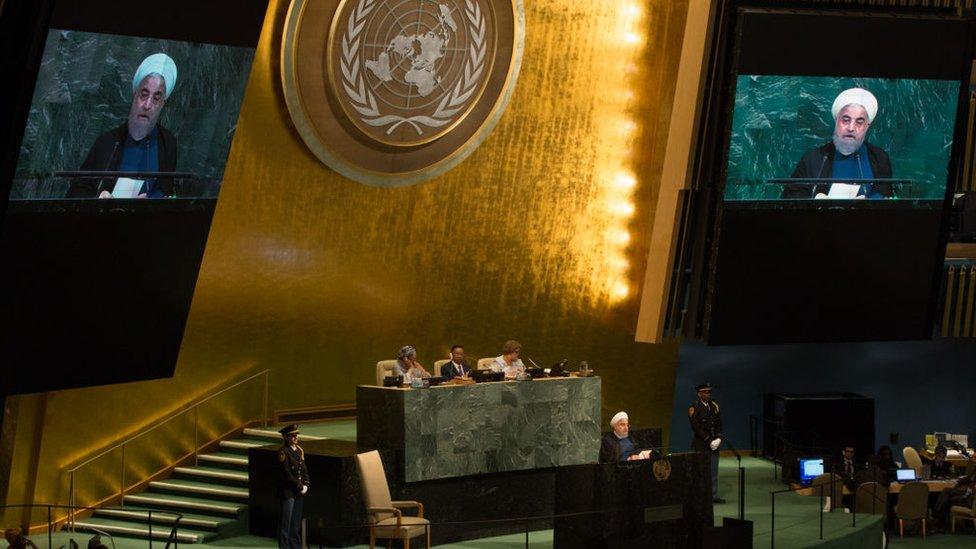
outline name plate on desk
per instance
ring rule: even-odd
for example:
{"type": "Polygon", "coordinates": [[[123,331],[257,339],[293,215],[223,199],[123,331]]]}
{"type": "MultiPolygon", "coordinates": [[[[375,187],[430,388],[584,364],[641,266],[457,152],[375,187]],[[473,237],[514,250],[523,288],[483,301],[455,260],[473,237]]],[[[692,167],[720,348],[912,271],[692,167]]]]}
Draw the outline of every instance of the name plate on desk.
{"type": "Polygon", "coordinates": [[[399,389],[363,385],[357,388],[357,435],[360,452],[375,449],[394,450],[399,457],[397,474],[405,483],[500,472],[592,463],[598,460],[601,429],[600,410],[601,378],[546,379],[535,382],[506,382],[443,386],[426,389],[399,389]]]}

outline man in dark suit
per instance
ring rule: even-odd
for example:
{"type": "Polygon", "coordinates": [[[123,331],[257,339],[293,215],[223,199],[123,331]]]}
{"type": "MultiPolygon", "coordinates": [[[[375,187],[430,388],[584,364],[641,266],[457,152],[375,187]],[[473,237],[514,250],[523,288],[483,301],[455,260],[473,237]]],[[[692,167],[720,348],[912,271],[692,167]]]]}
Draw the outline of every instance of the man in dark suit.
{"type": "Polygon", "coordinates": [[[854,491],[856,484],[855,477],[861,468],[854,462],[855,452],[853,445],[846,445],[843,450],[842,455],[842,459],[834,462],[833,472],[843,478],[845,486],[854,491]]]}
{"type": "Polygon", "coordinates": [[[712,400],[712,386],[708,383],[704,383],[695,387],[699,398],[688,408],[689,419],[693,432],[693,450],[700,452],[709,452],[712,482],[712,495],[714,503],[725,503],[724,499],[720,498],[718,494],[718,471],[719,449],[722,442],[722,421],[718,404],[712,400]]]}
{"type": "Polygon", "coordinates": [[[471,371],[471,367],[466,361],[463,346],[455,344],[451,349],[452,360],[441,366],[441,376],[448,380],[459,377],[465,377],[469,375],[471,371]]]}
{"type": "Polygon", "coordinates": [[[281,467],[279,471],[277,494],[281,502],[280,508],[278,544],[280,549],[302,549],[301,528],[304,498],[309,488],[309,479],[308,470],[305,462],[303,449],[297,444],[299,431],[297,423],[284,427],[279,431],[284,439],[284,443],[280,449],[278,456],[281,467]]]}

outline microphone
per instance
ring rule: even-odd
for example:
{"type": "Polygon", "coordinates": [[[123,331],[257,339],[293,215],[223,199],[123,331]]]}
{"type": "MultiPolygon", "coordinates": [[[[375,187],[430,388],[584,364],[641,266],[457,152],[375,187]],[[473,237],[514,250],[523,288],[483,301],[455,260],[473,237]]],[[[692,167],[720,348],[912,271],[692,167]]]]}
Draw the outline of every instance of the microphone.
{"type": "MultiPolygon", "coordinates": [[[[828,156],[825,152],[822,156],[822,160],[816,176],[817,179],[821,178],[823,170],[825,166],[828,156]]],[[[814,198],[817,193],[817,189],[820,184],[814,184],[811,190],[810,194],[810,198],[814,198]]],[[[829,186],[827,190],[829,193],[829,186]]]]}
{"type": "Polygon", "coordinates": [[[539,368],[541,369],[536,362],[529,357],[527,355],[526,358],[535,368],[539,368]]]}

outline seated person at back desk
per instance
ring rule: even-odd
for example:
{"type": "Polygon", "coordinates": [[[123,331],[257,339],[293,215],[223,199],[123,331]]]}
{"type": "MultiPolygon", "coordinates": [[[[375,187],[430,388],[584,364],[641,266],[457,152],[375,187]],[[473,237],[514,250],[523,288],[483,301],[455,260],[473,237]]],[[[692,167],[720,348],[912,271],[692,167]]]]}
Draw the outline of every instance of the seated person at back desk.
{"type": "Polygon", "coordinates": [[[934,454],[934,458],[930,466],[929,478],[934,479],[945,479],[953,477],[953,466],[946,460],[947,454],[947,450],[945,446],[940,445],[936,447],[934,454]]]}
{"type": "Polygon", "coordinates": [[[505,378],[514,378],[519,374],[525,372],[525,367],[520,359],[521,345],[518,341],[510,340],[503,344],[502,355],[495,358],[490,365],[491,372],[504,372],[505,378]]]}
{"type": "Polygon", "coordinates": [[[888,484],[897,479],[896,478],[897,471],[901,465],[894,460],[891,448],[886,445],[882,445],[879,449],[877,454],[878,460],[878,466],[886,475],[888,484]]]}
{"type": "Polygon", "coordinates": [[[441,376],[448,380],[461,377],[467,377],[471,371],[471,367],[465,360],[464,347],[456,344],[451,347],[451,360],[441,366],[441,376]]]}
{"type": "Polygon", "coordinates": [[[867,458],[865,467],[859,471],[855,473],[855,485],[858,485],[869,482],[875,482],[883,486],[888,487],[891,481],[887,472],[880,467],[879,463],[880,461],[877,455],[872,455],[867,458]]]}
{"type": "Polygon", "coordinates": [[[414,379],[431,377],[430,375],[416,359],[416,349],[408,345],[401,348],[397,356],[397,363],[393,372],[393,376],[403,376],[405,383],[411,383],[414,379]]]}
{"type": "MultiPolygon", "coordinates": [[[[806,153],[800,160],[792,173],[790,178],[803,179],[835,179],[850,180],[850,185],[857,185],[856,180],[871,179],[890,179],[892,175],[891,161],[887,153],[878,147],[866,142],[867,133],[877,114],[879,102],[871,92],[860,88],[852,88],[839,93],[832,106],[831,113],[835,125],[831,141],[806,153]]],[[[825,182],[816,185],[812,193],[807,185],[799,184],[785,185],[781,198],[819,198],[829,198],[832,184],[825,182]]],[[[891,183],[874,182],[860,185],[855,198],[879,199],[892,198],[891,183]]]]}
{"type": "Polygon", "coordinates": [[[948,524],[949,513],[952,506],[959,506],[968,508],[972,508],[974,495],[974,485],[976,485],[976,471],[973,473],[959,479],[953,488],[943,490],[940,494],[933,508],[933,517],[937,522],[936,527],[944,529],[948,524]]]}
{"type": "Polygon", "coordinates": [[[834,462],[833,472],[843,478],[844,484],[848,489],[853,490],[856,486],[856,479],[857,473],[863,468],[855,463],[855,450],[853,445],[846,445],[843,450],[841,460],[834,462]]]}
{"type": "Polygon", "coordinates": [[[647,459],[653,456],[653,450],[639,450],[629,432],[629,418],[626,412],[621,411],[614,415],[610,422],[612,431],[603,438],[599,456],[600,463],[615,463],[647,459]]]}

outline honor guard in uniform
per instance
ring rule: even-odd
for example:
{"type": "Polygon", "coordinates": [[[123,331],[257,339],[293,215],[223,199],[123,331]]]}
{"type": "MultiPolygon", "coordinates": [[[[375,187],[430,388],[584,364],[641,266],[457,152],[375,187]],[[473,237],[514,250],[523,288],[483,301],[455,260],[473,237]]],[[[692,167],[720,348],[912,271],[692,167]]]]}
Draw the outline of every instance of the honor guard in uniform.
{"type": "Polygon", "coordinates": [[[284,427],[279,431],[284,439],[284,443],[277,454],[280,465],[277,494],[281,501],[278,543],[280,549],[302,549],[301,529],[304,495],[308,493],[309,477],[302,448],[297,444],[299,431],[297,423],[284,427]]]}
{"type": "Polygon", "coordinates": [[[713,503],[725,503],[724,499],[720,498],[718,494],[718,478],[719,448],[722,442],[722,423],[720,409],[717,403],[712,400],[712,388],[710,384],[704,383],[695,387],[699,398],[688,408],[689,419],[694,434],[693,443],[693,450],[700,452],[708,452],[710,457],[713,503]]]}

